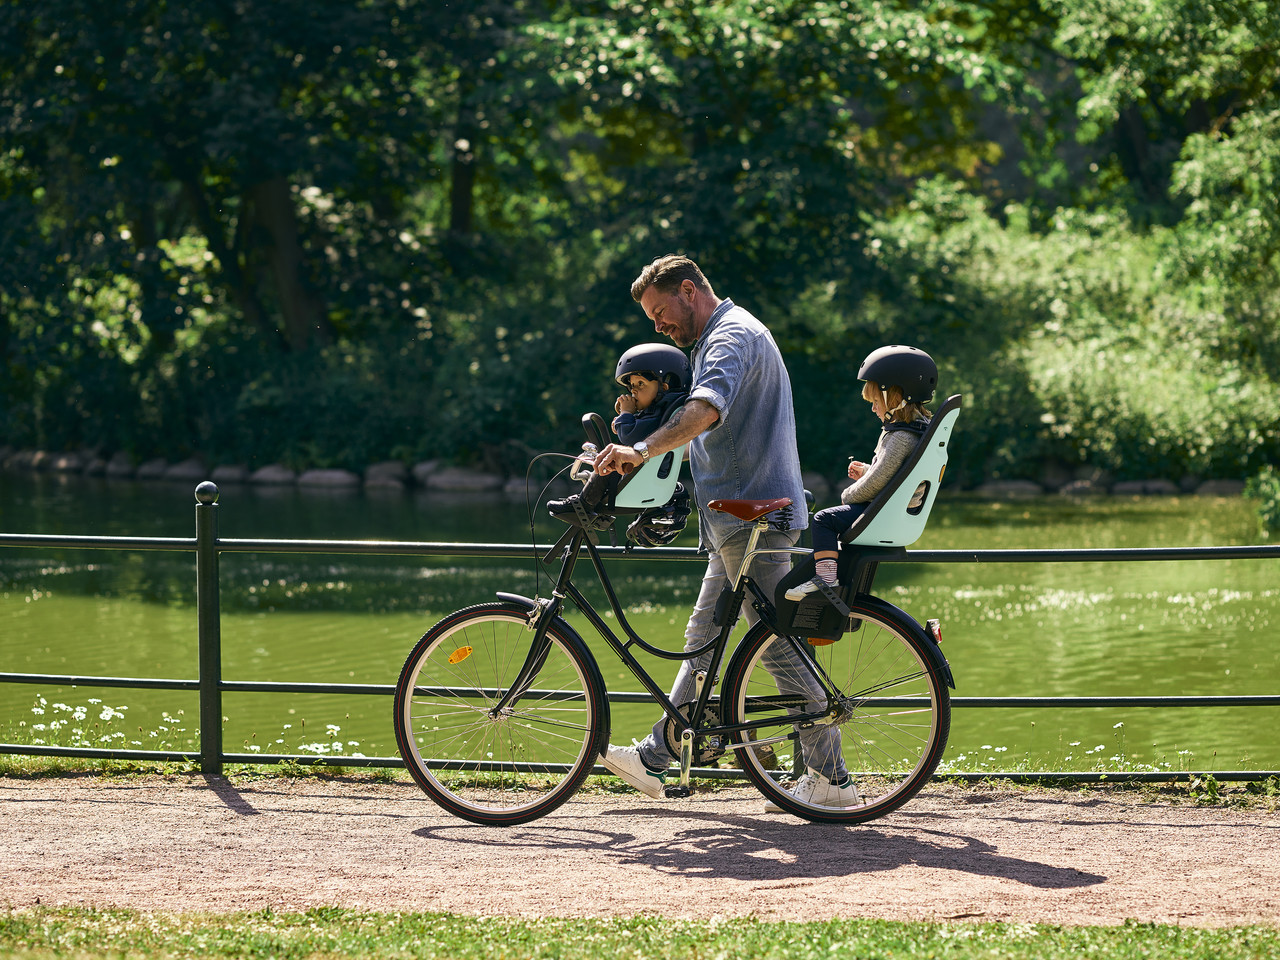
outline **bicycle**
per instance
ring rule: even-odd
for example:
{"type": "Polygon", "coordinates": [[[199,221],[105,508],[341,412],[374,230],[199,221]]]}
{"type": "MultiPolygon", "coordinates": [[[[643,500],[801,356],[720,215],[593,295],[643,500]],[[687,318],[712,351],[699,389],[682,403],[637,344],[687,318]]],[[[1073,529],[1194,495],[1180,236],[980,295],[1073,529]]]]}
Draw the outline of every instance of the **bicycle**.
{"type": "MultiPolygon", "coordinates": [[[[485,825],[517,825],[548,814],[574,795],[608,746],[611,729],[609,700],[595,655],[560,612],[571,601],[666,715],[666,745],[679,762],[679,782],[667,788],[667,796],[688,796],[692,768],[732,753],[748,779],[781,809],[812,821],[858,824],[890,813],[909,801],[934,774],[950,731],[951,668],[941,651],[939,622],[921,623],[869,591],[878,562],[901,551],[901,546],[855,544],[840,557],[842,592],[832,598],[813,595],[798,603],[782,599],[786,588],[812,575],[812,558],[803,559],[769,597],[746,573],[753,555],[780,549],[756,550],[759,537],[771,525],[789,525],[790,499],[714,501],[709,505],[752,525],[744,562],[719,600],[716,637],[690,652],[665,650],[642,639],[629,624],[589,528],[571,528],[544,560],[563,550],[560,568],[549,598],[500,593],[497,601],[470,606],[445,616],[412,648],[395,688],[394,721],[398,748],[414,780],[438,805],[456,816],[485,825]],[[802,802],[786,789],[783,778],[806,768],[801,741],[825,735],[856,784],[857,800],[843,809],[802,802]],[[711,656],[690,703],[675,704],[631,652],[632,646],[672,662],[711,656]],[[583,552],[589,559],[625,641],[575,585],[571,577],[583,552]],[[729,653],[729,643],[743,602],[749,600],[760,618],[729,653]],[[793,671],[777,677],[767,667],[790,659],[793,671]]],[[[845,538],[877,534],[871,521],[916,477],[932,476],[939,449],[945,467],[946,436],[934,446],[945,404],[918,450],[845,538]]],[[[666,483],[679,472],[666,463],[666,483]]]]}

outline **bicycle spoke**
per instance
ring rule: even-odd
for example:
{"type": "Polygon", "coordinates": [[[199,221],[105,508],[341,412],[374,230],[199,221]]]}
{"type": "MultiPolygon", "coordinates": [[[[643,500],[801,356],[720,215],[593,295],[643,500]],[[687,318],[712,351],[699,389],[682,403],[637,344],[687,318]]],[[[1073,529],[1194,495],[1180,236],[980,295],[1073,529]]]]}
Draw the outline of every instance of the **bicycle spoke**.
{"type": "Polygon", "coordinates": [[[531,638],[523,611],[503,604],[484,605],[449,617],[425,636],[406,663],[397,691],[396,734],[407,765],[425,791],[449,810],[481,823],[517,823],[543,814],[568,799],[594,763],[601,692],[590,682],[579,648],[549,629],[547,652],[539,657],[537,672],[528,678],[531,689],[493,712],[526,664],[531,638]]]}
{"type": "Polygon", "coordinates": [[[771,634],[760,625],[744,641],[744,659],[736,663],[728,693],[734,722],[750,722],[756,727],[738,741],[772,740],[790,733],[792,738],[777,744],[769,759],[785,770],[799,763],[820,786],[801,791],[766,768],[756,748],[738,751],[745,771],[755,784],[783,808],[811,819],[857,822],[885,814],[908,800],[930,776],[941,754],[949,726],[949,700],[946,689],[915,637],[878,618],[860,611],[861,630],[835,643],[811,647],[771,634]],[[825,720],[810,724],[797,722],[798,716],[825,711],[825,720]],[[851,775],[852,787],[833,787],[851,775]]]}

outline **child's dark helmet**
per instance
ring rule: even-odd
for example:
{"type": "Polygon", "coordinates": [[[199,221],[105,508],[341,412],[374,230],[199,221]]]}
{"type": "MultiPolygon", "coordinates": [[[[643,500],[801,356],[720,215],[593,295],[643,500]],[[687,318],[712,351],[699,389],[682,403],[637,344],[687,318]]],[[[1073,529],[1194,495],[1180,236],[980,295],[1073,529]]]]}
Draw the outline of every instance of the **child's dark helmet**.
{"type": "Polygon", "coordinates": [[[627,350],[617,362],[615,377],[618,383],[625,385],[625,378],[632,374],[643,374],[652,379],[664,381],[669,389],[680,390],[688,389],[691,379],[691,369],[688,359],[682,351],[672,345],[650,343],[635,346],[627,350]]]}
{"type": "Polygon", "coordinates": [[[905,402],[926,403],[933,399],[937,383],[937,367],[932,358],[920,349],[903,345],[891,345],[879,348],[868,355],[860,367],[857,375],[859,380],[875,382],[883,391],[894,385],[902,390],[905,402]]]}

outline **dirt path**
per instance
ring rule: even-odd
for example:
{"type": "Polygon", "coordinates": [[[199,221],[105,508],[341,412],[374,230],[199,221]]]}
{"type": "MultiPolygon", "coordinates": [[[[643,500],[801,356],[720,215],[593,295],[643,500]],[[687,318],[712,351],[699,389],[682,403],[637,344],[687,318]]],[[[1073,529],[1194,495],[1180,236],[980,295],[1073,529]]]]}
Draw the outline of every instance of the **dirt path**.
{"type": "Polygon", "coordinates": [[[847,917],[1016,920],[1069,924],[1118,923],[1127,918],[1203,926],[1280,922],[1280,814],[1260,809],[1204,808],[1185,803],[1145,801],[1123,791],[1043,792],[931,787],[899,813],[862,827],[830,827],[763,813],[761,798],[745,787],[705,793],[684,801],[650,801],[636,794],[583,795],[539,822],[510,829],[481,828],[446,816],[412,785],[357,779],[264,779],[239,782],[197,776],[101,778],[87,775],[42,779],[0,778],[0,905],[89,905],[184,911],[226,911],[335,905],[375,910],[432,910],[534,916],[602,916],[653,913],[677,917],[743,916],[784,919],[847,917]]]}

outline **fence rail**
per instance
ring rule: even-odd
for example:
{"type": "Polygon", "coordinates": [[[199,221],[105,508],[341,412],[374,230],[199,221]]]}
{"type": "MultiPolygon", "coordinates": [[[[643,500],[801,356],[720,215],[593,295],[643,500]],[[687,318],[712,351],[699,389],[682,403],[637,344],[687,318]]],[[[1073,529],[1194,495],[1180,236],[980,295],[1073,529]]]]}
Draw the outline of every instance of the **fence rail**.
{"type": "MultiPolygon", "coordinates": [[[[186,538],[15,534],[0,533],[0,547],[17,547],[194,553],[197,564],[198,679],[137,678],[0,672],[0,683],[198,691],[200,702],[200,735],[198,752],[108,749],[0,743],[0,754],[162,762],[199,762],[202,771],[219,776],[225,764],[332,764],[367,767],[403,767],[400,757],[226,753],[222,740],[222,694],[227,693],[310,693],[393,696],[392,684],[315,683],[226,680],[222,678],[218,560],[221,553],[269,553],[537,559],[541,551],[529,545],[394,541],[306,540],[218,538],[216,528],[218,488],[208,480],[196,487],[196,537],[186,538]]],[[[1279,544],[1232,547],[1135,548],[999,550],[919,550],[883,562],[940,563],[1022,563],[1247,560],[1280,558],[1279,544]]],[[[1280,695],[1223,695],[1219,696],[1038,697],[953,697],[953,708],[1159,708],[1280,706],[1280,695]]],[[[1164,782],[1212,775],[1218,781],[1250,781],[1280,776],[1280,771],[1248,770],[1209,771],[1053,772],[990,771],[944,774],[948,778],[967,780],[1012,779],[1030,782],[1164,782]]],[[[602,557],[634,557],[649,560],[705,561],[705,556],[692,548],[663,547],[636,551],[630,547],[599,547],[602,557]]],[[[609,692],[613,703],[649,703],[652,698],[645,692],[609,692]]],[[[710,778],[738,778],[741,771],[699,767],[694,774],[710,778]]]]}

